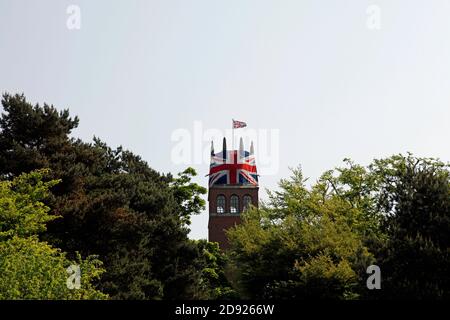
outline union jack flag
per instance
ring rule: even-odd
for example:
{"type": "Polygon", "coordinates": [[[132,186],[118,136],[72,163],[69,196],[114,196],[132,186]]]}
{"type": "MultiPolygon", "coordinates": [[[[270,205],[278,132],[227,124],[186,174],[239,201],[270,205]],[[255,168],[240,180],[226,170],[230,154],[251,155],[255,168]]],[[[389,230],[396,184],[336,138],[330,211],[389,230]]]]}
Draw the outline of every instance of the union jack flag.
{"type": "Polygon", "coordinates": [[[243,128],[247,126],[247,124],[245,122],[239,121],[232,119],[233,123],[233,129],[243,128]]]}
{"type": "Polygon", "coordinates": [[[234,184],[252,185],[257,186],[258,184],[258,177],[256,167],[255,156],[246,151],[242,151],[242,153],[236,150],[229,151],[212,154],[209,177],[209,186],[217,185],[234,184]]]}

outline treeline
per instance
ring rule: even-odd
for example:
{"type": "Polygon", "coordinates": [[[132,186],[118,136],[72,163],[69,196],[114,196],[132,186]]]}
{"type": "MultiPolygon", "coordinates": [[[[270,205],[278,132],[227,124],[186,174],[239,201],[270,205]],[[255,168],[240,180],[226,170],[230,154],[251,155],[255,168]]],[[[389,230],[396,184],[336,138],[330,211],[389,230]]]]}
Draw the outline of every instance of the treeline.
{"type": "Polygon", "coordinates": [[[80,120],[70,116],[68,110],[59,111],[51,105],[31,105],[23,95],[3,94],[0,124],[0,299],[279,299],[329,298],[334,299],[372,299],[421,298],[450,299],[450,184],[449,165],[437,160],[398,155],[387,159],[377,160],[365,168],[346,159],[345,166],[324,173],[318,181],[308,187],[300,169],[293,170],[292,178],[281,180],[279,191],[269,192],[269,200],[243,214],[244,222],[228,232],[232,248],[225,254],[219,251],[217,244],[188,239],[190,216],[204,209],[205,203],[202,196],[207,190],[191,181],[196,172],[191,167],[176,176],[157,172],[138,156],[120,147],[113,149],[96,137],[91,144],[69,136],[80,120]],[[378,265],[381,271],[381,290],[369,290],[366,285],[368,265],[378,265]],[[69,289],[67,268],[72,265],[79,266],[81,271],[81,289],[69,289]]]}
{"type": "Polygon", "coordinates": [[[320,298],[327,299],[450,299],[450,183],[449,166],[437,160],[397,155],[387,159],[377,160],[367,167],[360,166],[347,159],[345,166],[324,173],[318,181],[308,188],[300,169],[293,170],[292,178],[280,181],[280,191],[269,192],[269,201],[257,210],[252,210],[245,215],[245,222],[228,233],[233,246],[230,255],[234,270],[238,272],[237,279],[242,297],[265,299],[277,298],[282,299],[320,298]],[[367,282],[369,276],[367,268],[373,264],[380,268],[381,289],[368,290],[367,282]]]}
{"type": "Polygon", "coordinates": [[[49,299],[96,298],[104,296],[93,292],[83,295],[64,289],[68,275],[65,269],[72,264],[81,265],[81,275],[87,275],[89,282],[82,278],[81,287],[92,284],[92,288],[112,299],[207,299],[221,296],[220,284],[224,277],[220,273],[222,263],[217,245],[188,239],[190,216],[201,211],[205,203],[201,196],[207,191],[190,180],[196,171],[188,169],[175,177],[157,172],[138,156],[121,148],[113,149],[96,137],[91,144],[70,137],[71,131],[77,127],[79,119],[70,117],[68,110],[59,111],[48,105],[30,105],[23,95],[4,95],[2,100],[3,112],[0,121],[0,176],[2,192],[0,202],[0,299],[23,298],[49,299]]]}

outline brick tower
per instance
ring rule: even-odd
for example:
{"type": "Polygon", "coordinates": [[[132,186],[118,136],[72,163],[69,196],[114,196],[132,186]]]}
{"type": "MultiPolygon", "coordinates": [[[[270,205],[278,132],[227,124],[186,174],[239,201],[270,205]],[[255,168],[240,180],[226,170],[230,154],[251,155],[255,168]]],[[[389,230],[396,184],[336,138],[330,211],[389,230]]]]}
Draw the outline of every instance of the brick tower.
{"type": "Polygon", "coordinates": [[[209,177],[209,191],[208,195],[209,207],[209,241],[219,243],[221,249],[226,250],[229,246],[228,240],[225,231],[231,227],[241,222],[241,213],[247,209],[251,205],[258,207],[258,177],[256,167],[253,144],[251,144],[250,151],[245,151],[242,138],[240,140],[240,145],[239,150],[227,150],[226,144],[226,140],[224,137],[222,151],[218,153],[214,153],[213,142],[211,145],[211,161],[209,177]]]}

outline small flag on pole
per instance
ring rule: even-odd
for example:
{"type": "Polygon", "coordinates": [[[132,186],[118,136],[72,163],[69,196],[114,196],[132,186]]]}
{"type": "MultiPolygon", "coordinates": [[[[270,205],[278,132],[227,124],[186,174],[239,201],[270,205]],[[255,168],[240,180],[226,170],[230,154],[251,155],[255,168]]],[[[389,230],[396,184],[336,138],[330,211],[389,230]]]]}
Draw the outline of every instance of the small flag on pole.
{"type": "Polygon", "coordinates": [[[247,124],[245,122],[239,121],[232,119],[233,121],[233,129],[243,128],[247,126],[247,124]]]}

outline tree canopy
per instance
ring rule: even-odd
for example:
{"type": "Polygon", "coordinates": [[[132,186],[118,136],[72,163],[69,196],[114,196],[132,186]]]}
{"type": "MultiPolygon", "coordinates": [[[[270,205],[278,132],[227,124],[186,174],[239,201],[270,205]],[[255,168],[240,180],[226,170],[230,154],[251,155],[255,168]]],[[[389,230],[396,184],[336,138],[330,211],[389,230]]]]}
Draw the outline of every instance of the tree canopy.
{"type": "Polygon", "coordinates": [[[190,217],[204,210],[206,189],[191,180],[197,174],[191,167],[175,175],[158,172],[139,156],[121,147],[112,148],[96,136],[90,143],[71,137],[80,120],[50,105],[31,105],[23,95],[3,94],[3,113],[0,118],[0,299],[236,299],[240,298],[271,299],[448,299],[450,295],[450,182],[449,165],[436,159],[416,157],[410,154],[375,160],[365,167],[346,158],[341,167],[326,171],[313,183],[308,182],[300,168],[293,169],[291,178],[281,179],[278,190],[268,191],[268,200],[242,214],[243,222],[228,231],[231,249],[225,252],[219,250],[218,245],[205,240],[193,241],[188,238],[190,217]],[[67,285],[67,266],[80,265],[82,277],[82,289],[72,291],[67,285]],[[371,290],[366,286],[367,268],[371,265],[380,266],[382,282],[381,290],[371,290]]]}
{"type": "Polygon", "coordinates": [[[303,298],[360,299],[393,299],[448,298],[450,289],[449,279],[450,189],[449,166],[435,159],[419,158],[409,155],[398,155],[385,159],[376,160],[366,168],[346,159],[345,166],[325,172],[317,182],[308,187],[300,169],[294,169],[291,179],[281,179],[279,191],[269,192],[269,201],[245,214],[243,223],[228,232],[232,246],[230,257],[238,276],[234,284],[242,296],[252,298],[273,298],[294,299],[303,298]],[[367,269],[372,264],[379,265],[382,276],[382,290],[371,291],[366,287],[367,269]]]}
{"type": "Polygon", "coordinates": [[[48,196],[48,188],[55,185],[57,181],[43,182],[44,171],[36,171],[29,174],[23,174],[10,181],[0,181],[0,299],[105,299],[106,295],[95,289],[94,283],[104,271],[102,264],[95,256],[90,256],[83,260],[78,254],[75,260],[68,259],[66,254],[59,249],[39,240],[37,234],[46,230],[46,223],[58,217],[49,215],[49,208],[41,200],[48,196]],[[67,286],[68,273],[66,271],[71,264],[80,267],[80,281],[82,285],[79,290],[73,290],[67,286]]]}
{"type": "Polygon", "coordinates": [[[199,213],[205,203],[201,197],[205,189],[189,181],[196,172],[190,168],[177,177],[167,174],[161,174],[152,169],[138,156],[120,147],[113,150],[96,137],[91,144],[69,137],[78,124],[78,118],[71,118],[68,110],[58,111],[52,106],[46,105],[42,106],[29,104],[23,95],[12,95],[5,94],[2,101],[4,112],[0,121],[0,176],[7,180],[16,177],[23,172],[46,168],[50,169],[46,175],[48,180],[60,180],[59,184],[52,186],[50,197],[44,202],[51,210],[51,215],[62,217],[50,222],[47,231],[41,238],[74,256],[77,251],[83,256],[98,255],[108,272],[102,275],[99,287],[113,298],[145,299],[176,298],[191,298],[200,282],[201,271],[194,268],[195,261],[202,255],[195,244],[187,238],[189,215],[199,213]]]}

